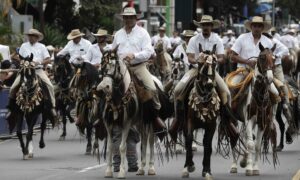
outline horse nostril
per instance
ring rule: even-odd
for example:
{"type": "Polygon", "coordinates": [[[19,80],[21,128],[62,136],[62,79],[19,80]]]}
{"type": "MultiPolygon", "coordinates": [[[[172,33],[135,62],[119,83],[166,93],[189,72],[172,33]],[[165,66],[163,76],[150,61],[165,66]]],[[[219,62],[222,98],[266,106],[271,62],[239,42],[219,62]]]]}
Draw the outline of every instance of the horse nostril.
{"type": "Polygon", "coordinates": [[[173,72],[173,74],[178,74],[178,69],[174,69],[173,72]]]}

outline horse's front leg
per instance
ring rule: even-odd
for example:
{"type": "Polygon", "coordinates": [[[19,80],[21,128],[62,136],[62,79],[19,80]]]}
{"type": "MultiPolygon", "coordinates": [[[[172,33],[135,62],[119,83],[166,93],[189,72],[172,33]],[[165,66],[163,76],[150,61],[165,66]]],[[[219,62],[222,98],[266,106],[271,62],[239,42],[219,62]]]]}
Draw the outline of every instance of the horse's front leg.
{"type": "Polygon", "coordinates": [[[61,111],[62,115],[63,127],[63,131],[59,139],[61,141],[65,140],[66,134],[66,128],[67,118],[66,117],[67,115],[65,107],[66,108],[65,106],[61,111]]]}
{"type": "Polygon", "coordinates": [[[262,137],[264,133],[264,130],[259,127],[257,127],[257,134],[255,148],[255,157],[253,165],[253,170],[252,175],[259,175],[260,173],[258,163],[261,153],[262,137]]]}
{"type": "Polygon", "coordinates": [[[87,144],[86,151],[85,155],[91,155],[92,151],[92,130],[93,126],[92,123],[89,122],[87,125],[86,129],[87,133],[86,137],[87,139],[87,144]]]}
{"type": "Polygon", "coordinates": [[[38,116],[39,115],[34,115],[32,116],[26,116],[26,120],[28,127],[28,131],[26,137],[26,147],[28,150],[28,158],[33,158],[33,145],[32,140],[33,132],[33,128],[37,120],[38,116]]]}
{"type": "Polygon", "coordinates": [[[44,136],[44,132],[46,128],[46,124],[47,118],[43,113],[42,117],[42,121],[40,126],[41,130],[41,132],[39,146],[41,149],[45,147],[44,136]]]}
{"type": "Polygon", "coordinates": [[[127,122],[123,124],[122,134],[121,141],[119,148],[121,161],[120,166],[120,170],[118,176],[118,178],[125,178],[126,173],[125,168],[125,159],[127,147],[127,139],[128,135],[131,125],[131,120],[127,119],[123,121],[123,122],[127,122]]]}
{"type": "Polygon", "coordinates": [[[203,140],[204,152],[203,162],[202,163],[203,167],[202,176],[205,177],[206,180],[212,180],[211,167],[211,163],[210,165],[211,160],[212,148],[212,142],[214,134],[216,127],[216,121],[212,122],[207,122],[205,126],[205,131],[203,140]]]}
{"type": "Polygon", "coordinates": [[[185,143],[186,155],[186,159],[183,171],[182,172],[182,177],[185,178],[189,177],[189,172],[193,172],[195,169],[194,163],[193,160],[192,141],[193,143],[193,132],[194,130],[192,124],[192,119],[190,116],[187,121],[186,129],[185,127],[184,130],[185,143]]]}
{"type": "Polygon", "coordinates": [[[151,123],[150,125],[149,132],[148,136],[149,134],[149,141],[150,153],[149,164],[148,175],[156,175],[156,172],[154,166],[154,145],[155,137],[153,129],[153,125],[151,123]]]}
{"type": "Polygon", "coordinates": [[[246,176],[252,176],[253,174],[253,167],[252,154],[254,150],[254,146],[255,146],[253,139],[253,126],[256,119],[256,117],[254,114],[246,123],[246,142],[247,149],[246,156],[246,176]]]}
{"type": "Polygon", "coordinates": [[[25,144],[23,140],[22,130],[23,122],[23,116],[19,116],[21,117],[18,117],[17,122],[17,136],[19,140],[23,155],[23,159],[26,160],[28,159],[28,150],[25,146],[25,144]]]}
{"type": "Polygon", "coordinates": [[[112,134],[112,125],[107,125],[107,123],[104,123],[106,127],[107,133],[107,147],[108,153],[107,168],[105,172],[105,178],[111,178],[113,177],[112,166],[112,157],[113,151],[112,134]]]}

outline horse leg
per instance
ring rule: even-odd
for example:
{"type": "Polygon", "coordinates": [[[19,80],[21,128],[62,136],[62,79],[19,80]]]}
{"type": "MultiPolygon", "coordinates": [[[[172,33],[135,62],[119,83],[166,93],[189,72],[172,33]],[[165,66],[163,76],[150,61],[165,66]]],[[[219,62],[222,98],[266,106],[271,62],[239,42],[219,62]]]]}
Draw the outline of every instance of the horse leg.
{"type": "Polygon", "coordinates": [[[26,137],[26,147],[28,150],[28,158],[33,158],[33,145],[32,140],[33,132],[33,128],[37,120],[38,116],[39,115],[36,115],[32,116],[28,116],[27,115],[26,120],[28,127],[28,131],[26,137]]]}
{"type": "Polygon", "coordinates": [[[145,175],[145,171],[144,168],[146,164],[147,147],[148,139],[148,135],[149,135],[148,130],[148,128],[149,130],[148,125],[144,125],[144,129],[141,132],[141,164],[138,170],[136,175],[145,175]]]}
{"type": "Polygon", "coordinates": [[[253,175],[260,175],[260,173],[258,165],[258,161],[260,157],[261,149],[262,141],[262,137],[264,133],[264,129],[263,131],[262,129],[258,127],[257,130],[257,136],[255,148],[255,157],[253,167],[253,175]]]}
{"type": "Polygon", "coordinates": [[[62,115],[63,127],[63,132],[60,137],[59,140],[61,141],[65,140],[66,132],[66,125],[67,121],[66,117],[67,115],[65,107],[64,107],[62,111],[62,115]]]}
{"type": "Polygon", "coordinates": [[[216,122],[211,122],[213,123],[206,123],[205,131],[203,140],[204,152],[203,162],[202,163],[203,167],[202,176],[205,177],[205,180],[212,180],[211,168],[210,166],[212,150],[212,142],[214,134],[216,127],[216,122]]]}
{"type": "MultiPolygon", "coordinates": [[[[197,151],[197,144],[193,141],[192,145],[192,149],[193,151],[197,151]]],[[[195,130],[194,133],[194,140],[197,140],[198,130],[195,130]]]]}
{"type": "Polygon", "coordinates": [[[149,130],[149,141],[150,153],[149,164],[148,175],[156,175],[156,172],[154,166],[154,147],[155,135],[154,137],[153,127],[151,123],[149,130]]]}
{"type": "Polygon", "coordinates": [[[108,155],[107,168],[105,172],[105,178],[111,178],[113,177],[112,166],[112,158],[113,150],[112,133],[112,125],[108,125],[105,123],[104,123],[106,127],[107,131],[107,141],[108,155]]]}
{"type": "Polygon", "coordinates": [[[253,174],[253,170],[252,157],[252,153],[254,149],[253,133],[253,128],[254,122],[256,118],[256,116],[252,116],[251,119],[248,120],[246,126],[246,134],[247,142],[246,147],[247,145],[247,151],[248,151],[246,156],[247,160],[246,171],[246,176],[252,176],[253,174]]]}
{"type": "Polygon", "coordinates": [[[43,149],[45,147],[44,136],[44,132],[46,128],[46,123],[47,119],[43,113],[42,117],[42,121],[40,126],[41,130],[40,140],[39,144],[39,148],[43,149]]]}
{"type": "Polygon", "coordinates": [[[237,173],[237,162],[238,158],[236,153],[232,148],[232,153],[233,161],[230,169],[230,173],[237,173]]]}
{"type": "Polygon", "coordinates": [[[28,159],[28,150],[25,146],[25,144],[23,140],[22,129],[23,121],[23,117],[22,115],[19,119],[18,117],[17,124],[17,136],[19,140],[23,155],[23,159],[26,160],[28,159]]]}
{"type": "Polygon", "coordinates": [[[276,147],[276,151],[282,151],[282,150],[284,147],[284,139],[285,125],[283,120],[281,116],[282,112],[282,109],[281,102],[278,106],[276,113],[276,120],[278,123],[280,131],[280,142],[278,146],[276,147]]]}
{"type": "Polygon", "coordinates": [[[87,145],[85,155],[91,155],[92,149],[92,131],[93,125],[90,123],[88,123],[86,128],[87,134],[86,136],[87,140],[87,145]]]}
{"type": "Polygon", "coordinates": [[[193,132],[191,120],[193,119],[189,118],[187,123],[187,127],[184,131],[185,142],[186,154],[186,160],[183,171],[182,172],[182,177],[185,178],[189,177],[189,172],[193,172],[195,169],[194,163],[192,159],[193,159],[192,143],[193,141],[193,132]]]}
{"type": "Polygon", "coordinates": [[[127,122],[123,124],[124,126],[122,129],[122,133],[121,142],[119,148],[121,161],[120,164],[120,170],[118,176],[119,180],[121,178],[125,178],[126,173],[125,170],[125,159],[127,147],[127,139],[129,132],[131,124],[131,121],[127,121],[127,122]]]}

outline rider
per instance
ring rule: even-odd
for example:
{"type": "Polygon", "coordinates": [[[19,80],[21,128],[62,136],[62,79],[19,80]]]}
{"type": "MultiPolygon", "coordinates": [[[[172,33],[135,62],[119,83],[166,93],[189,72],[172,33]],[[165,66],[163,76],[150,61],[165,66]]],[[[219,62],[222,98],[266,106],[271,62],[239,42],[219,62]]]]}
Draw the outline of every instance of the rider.
{"type": "Polygon", "coordinates": [[[179,45],[178,45],[173,53],[173,57],[176,58],[180,57],[182,53],[183,55],[183,60],[185,64],[186,67],[189,67],[190,65],[189,61],[188,63],[188,58],[186,53],[187,47],[188,44],[190,39],[194,36],[194,31],[192,30],[185,30],[181,33],[182,39],[185,41],[183,42],[179,45]]]}
{"type": "Polygon", "coordinates": [[[87,40],[81,37],[85,34],[83,33],[81,33],[79,29],[74,29],[68,34],[67,39],[70,40],[67,44],[57,55],[65,55],[69,53],[70,55],[70,63],[76,63],[76,59],[79,58],[83,58],[83,57],[87,52],[89,48],[91,45],[90,41],[87,40]]]}
{"type": "Polygon", "coordinates": [[[162,26],[158,28],[159,32],[157,35],[156,35],[152,37],[151,42],[154,48],[160,39],[161,40],[163,41],[163,44],[164,50],[169,52],[169,50],[170,52],[172,48],[170,39],[165,35],[165,32],[166,30],[164,26],[162,26]]]}
{"type": "Polygon", "coordinates": [[[87,52],[87,53],[84,58],[86,62],[88,62],[92,64],[97,68],[99,68],[101,64],[101,60],[103,55],[102,52],[104,50],[109,50],[109,49],[108,45],[106,41],[109,35],[107,31],[108,30],[100,29],[99,29],[96,34],[92,33],[93,35],[97,37],[97,43],[90,46],[87,52]]]}
{"type": "MultiPolygon", "coordinates": [[[[188,59],[190,64],[196,64],[200,54],[199,49],[199,44],[201,44],[203,50],[206,51],[206,50],[211,51],[213,50],[213,47],[216,43],[216,49],[217,59],[219,63],[223,63],[224,59],[223,60],[224,52],[224,47],[221,40],[217,34],[212,32],[212,29],[218,28],[220,24],[219,21],[215,20],[209,15],[203,15],[200,22],[194,21],[194,24],[202,28],[202,32],[191,38],[188,45],[187,50],[188,59]]],[[[186,94],[185,90],[186,86],[190,83],[190,81],[194,79],[197,74],[197,68],[192,68],[186,73],[176,86],[174,91],[175,101],[175,118],[170,128],[169,132],[173,140],[175,140],[177,132],[179,126],[179,122],[183,122],[184,109],[184,105],[183,101],[186,94]]],[[[224,81],[216,71],[215,78],[219,95],[223,104],[227,104],[231,102],[231,97],[230,92],[224,81]]]]}
{"type": "MultiPolygon", "coordinates": [[[[50,57],[50,55],[45,46],[45,45],[38,42],[42,40],[44,36],[42,33],[35,29],[30,29],[28,33],[25,34],[28,36],[29,41],[22,44],[20,48],[19,53],[22,57],[27,57],[31,55],[32,52],[33,56],[33,61],[37,67],[35,72],[38,77],[45,83],[48,89],[52,105],[51,112],[52,116],[56,119],[55,103],[54,88],[51,82],[42,68],[43,68],[43,65],[47,65],[51,62],[50,57]]],[[[9,111],[7,115],[7,118],[9,118],[11,114],[12,103],[15,101],[17,90],[19,88],[17,88],[20,82],[20,76],[18,75],[11,87],[10,90],[10,98],[8,106],[7,106],[9,111]]]]}

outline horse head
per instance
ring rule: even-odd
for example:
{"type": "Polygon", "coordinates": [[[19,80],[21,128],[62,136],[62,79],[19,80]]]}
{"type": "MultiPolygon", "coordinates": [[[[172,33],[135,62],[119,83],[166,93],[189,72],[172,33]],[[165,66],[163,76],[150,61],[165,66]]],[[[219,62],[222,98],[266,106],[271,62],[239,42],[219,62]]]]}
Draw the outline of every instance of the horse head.
{"type": "Polygon", "coordinates": [[[173,61],[172,62],[171,66],[172,66],[171,76],[173,79],[177,79],[179,80],[183,75],[185,71],[185,64],[183,60],[184,56],[181,52],[181,54],[180,57],[175,57],[173,61]]]}
{"type": "Polygon", "coordinates": [[[160,39],[160,41],[159,39],[154,48],[157,55],[158,54],[162,54],[160,53],[164,52],[164,41],[160,39]]]}
{"type": "Polygon", "coordinates": [[[271,49],[267,48],[264,48],[262,44],[260,43],[259,42],[259,47],[261,52],[260,53],[257,60],[257,66],[259,74],[260,74],[264,77],[266,77],[266,83],[269,84],[273,81],[273,71],[275,58],[273,55],[273,53],[276,48],[276,43],[271,49]]]}
{"type": "Polygon", "coordinates": [[[216,51],[216,43],[213,47],[213,50],[211,51],[203,51],[201,44],[199,44],[199,50],[200,54],[198,60],[197,59],[198,69],[198,75],[196,81],[198,85],[199,83],[202,90],[202,92],[205,88],[205,92],[211,92],[215,85],[215,75],[217,63],[217,57],[215,53],[216,51]]]}
{"type": "Polygon", "coordinates": [[[70,76],[73,74],[73,70],[70,63],[69,62],[70,56],[68,53],[67,55],[63,55],[55,56],[54,61],[53,67],[54,75],[54,79],[56,83],[61,84],[67,80],[69,80],[70,76]]]}
{"type": "Polygon", "coordinates": [[[21,78],[20,80],[23,84],[24,82],[25,87],[29,89],[33,87],[38,83],[37,78],[35,71],[35,63],[31,60],[33,60],[33,55],[31,52],[31,55],[26,57],[21,57],[23,56],[19,55],[20,57],[20,68],[19,73],[21,78]]]}

